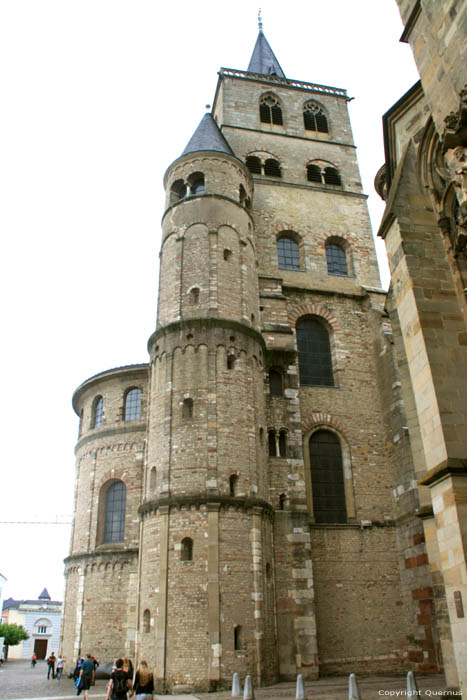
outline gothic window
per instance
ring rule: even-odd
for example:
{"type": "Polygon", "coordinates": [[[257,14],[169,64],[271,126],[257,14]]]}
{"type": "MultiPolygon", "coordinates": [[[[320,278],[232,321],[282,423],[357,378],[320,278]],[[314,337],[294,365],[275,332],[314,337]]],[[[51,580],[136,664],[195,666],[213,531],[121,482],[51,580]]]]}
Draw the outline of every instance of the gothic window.
{"type": "Polygon", "coordinates": [[[126,503],[126,485],[121,481],[116,481],[108,487],[105,493],[104,525],[103,536],[103,543],[122,542],[124,538],[126,503]]]}
{"type": "Polygon", "coordinates": [[[322,429],[315,432],[310,438],[309,447],[314,516],[317,523],[342,523],[347,521],[347,516],[344,481],[342,455],[339,439],[332,431],[322,429]]]}
{"type": "Polygon", "coordinates": [[[315,182],[322,183],[322,179],[321,168],[315,164],[311,164],[307,166],[307,180],[311,182],[315,182]]]}
{"type": "Polygon", "coordinates": [[[323,133],[328,133],[328,121],[323,109],[317,102],[309,101],[304,106],[303,112],[304,126],[306,130],[315,131],[323,133]]]}
{"type": "Polygon", "coordinates": [[[186,398],[183,402],[182,415],[185,420],[193,418],[194,410],[194,403],[192,398],[186,398]]]}
{"type": "Polygon", "coordinates": [[[138,420],[141,416],[141,390],[138,388],[132,388],[126,393],[125,399],[124,420],[127,421],[138,420]]]}
{"type": "Polygon", "coordinates": [[[96,428],[102,426],[103,416],[103,396],[98,396],[93,400],[91,419],[91,428],[96,428]]]}
{"type": "Polygon", "coordinates": [[[270,123],[277,125],[283,125],[282,111],[279,100],[271,94],[263,95],[260,101],[260,121],[263,123],[270,123]]]}
{"type": "Polygon", "coordinates": [[[197,172],[190,176],[188,180],[190,187],[190,195],[200,195],[205,193],[205,179],[203,173],[197,172]]]}
{"type": "Polygon", "coordinates": [[[278,456],[277,455],[276,436],[276,430],[272,429],[268,431],[268,452],[269,456],[274,457],[278,456]]]}
{"type": "Polygon", "coordinates": [[[143,633],[149,633],[150,631],[150,612],[147,608],[143,613],[143,633]]]}
{"type": "Polygon", "coordinates": [[[256,174],[261,174],[262,172],[262,164],[260,159],[256,156],[247,156],[246,160],[246,164],[250,172],[256,174]]]}
{"type": "Polygon", "coordinates": [[[283,385],[282,374],[278,371],[274,369],[269,370],[269,390],[271,396],[283,396],[283,385]]]}
{"type": "Polygon", "coordinates": [[[287,431],[282,429],[279,433],[279,453],[280,457],[285,458],[287,455],[287,431]]]}
{"type": "Polygon", "coordinates": [[[193,539],[187,537],[182,540],[181,544],[180,557],[180,561],[192,561],[193,557],[193,539]]]}
{"type": "Polygon", "coordinates": [[[330,340],[328,332],[324,324],[317,320],[312,318],[308,318],[297,323],[296,331],[299,363],[300,384],[303,386],[334,386],[330,340]]]}
{"type": "Polygon", "coordinates": [[[348,272],[346,252],[344,248],[336,244],[330,243],[325,245],[327,265],[328,274],[347,276],[348,272]]]}
{"type": "Polygon", "coordinates": [[[336,168],[332,167],[326,167],[324,171],[324,180],[325,184],[337,185],[341,185],[341,179],[339,174],[336,168]]]}
{"type": "Polygon", "coordinates": [[[264,173],[266,176],[277,177],[281,177],[281,171],[280,164],[277,160],[273,159],[266,159],[264,166],[264,173]]]}
{"type": "Polygon", "coordinates": [[[299,246],[297,242],[292,238],[286,235],[278,238],[277,243],[278,265],[280,269],[298,270],[300,269],[299,246]]]}

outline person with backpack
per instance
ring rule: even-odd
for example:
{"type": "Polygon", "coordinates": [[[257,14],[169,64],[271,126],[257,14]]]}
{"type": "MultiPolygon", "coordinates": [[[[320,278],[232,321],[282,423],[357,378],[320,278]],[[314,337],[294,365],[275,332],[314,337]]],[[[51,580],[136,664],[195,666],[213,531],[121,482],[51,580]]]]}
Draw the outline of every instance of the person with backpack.
{"type": "Polygon", "coordinates": [[[132,685],[128,677],[128,673],[123,670],[123,659],[119,658],[116,662],[116,670],[112,673],[107,692],[107,700],[126,700],[128,691],[132,691],[132,685]]]}

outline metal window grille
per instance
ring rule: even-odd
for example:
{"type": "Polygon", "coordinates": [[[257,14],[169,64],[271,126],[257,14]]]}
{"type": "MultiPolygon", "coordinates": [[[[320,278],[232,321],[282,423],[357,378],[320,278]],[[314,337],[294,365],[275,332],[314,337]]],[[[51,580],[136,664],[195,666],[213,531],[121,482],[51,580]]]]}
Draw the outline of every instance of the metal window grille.
{"type": "Polygon", "coordinates": [[[346,254],[345,250],[338,245],[332,244],[328,244],[326,247],[326,254],[328,274],[348,276],[348,272],[346,254]]]}
{"type": "Polygon", "coordinates": [[[300,385],[304,386],[334,386],[331,351],[330,344],[329,335],[323,324],[313,319],[306,319],[297,325],[296,331],[299,360],[300,385]]]}
{"type": "Polygon", "coordinates": [[[103,542],[121,542],[124,538],[126,503],[126,485],[121,481],[116,481],[108,489],[106,495],[105,507],[104,526],[103,542]]]}
{"type": "Polygon", "coordinates": [[[299,246],[292,238],[282,237],[277,240],[278,264],[279,268],[283,269],[298,270],[300,269],[299,251],[299,246]]]}
{"type": "Polygon", "coordinates": [[[312,435],[309,446],[314,515],[316,523],[342,523],[347,521],[344,481],[341,448],[338,438],[331,432],[327,430],[319,430],[312,435]]]}

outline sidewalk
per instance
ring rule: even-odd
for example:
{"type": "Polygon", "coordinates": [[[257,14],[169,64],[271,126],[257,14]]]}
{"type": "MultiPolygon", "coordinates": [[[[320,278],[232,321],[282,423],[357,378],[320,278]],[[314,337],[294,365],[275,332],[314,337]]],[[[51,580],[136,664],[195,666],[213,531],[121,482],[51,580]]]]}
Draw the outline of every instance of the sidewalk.
{"type": "MultiPolygon", "coordinates": [[[[28,661],[8,661],[0,670],[0,700],[73,700],[77,697],[73,681],[64,676],[60,681],[47,679],[47,666],[45,662],[39,662],[33,670],[28,661]]],[[[362,700],[405,700],[405,677],[383,676],[373,676],[358,680],[362,700]]],[[[348,680],[345,676],[325,678],[305,684],[308,698],[314,700],[348,700],[348,680]]],[[[290,681],[263,688],[254,689],[256,700],[295,700],[295,684],[290,681]]],[[[435,699],[441,695],[445,689],[444,677],[439,675],[416,676],[421,697],[435,699]]],[[[179,700],[226,700],[231,698],[231,690],[212,693],[197,693],[190,695],[156,695],[157,700],[168,700],[172,698],[179,700]]],[[[102,699],[106,697],[106,680],[97,680],[95,685],[89,692],[89,698],[102,699]]]]}

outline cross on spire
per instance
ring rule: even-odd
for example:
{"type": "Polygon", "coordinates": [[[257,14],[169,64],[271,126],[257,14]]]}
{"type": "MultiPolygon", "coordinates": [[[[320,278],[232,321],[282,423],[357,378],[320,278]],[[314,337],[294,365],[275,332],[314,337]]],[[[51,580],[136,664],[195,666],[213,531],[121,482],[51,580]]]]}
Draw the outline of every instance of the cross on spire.
{"type": "Polygon", "coordinates": [[[258,27],[260,32],[262,32],[263,28],[263,25],[261,13],[261,8],[259,8],[258,15],[258,27]]]}

